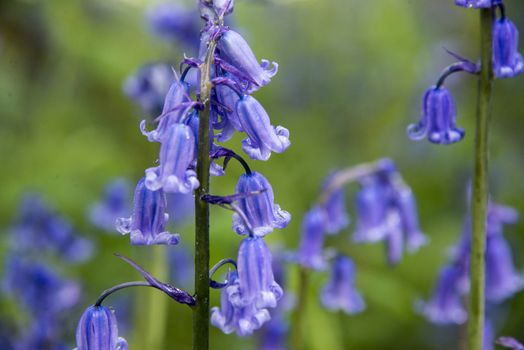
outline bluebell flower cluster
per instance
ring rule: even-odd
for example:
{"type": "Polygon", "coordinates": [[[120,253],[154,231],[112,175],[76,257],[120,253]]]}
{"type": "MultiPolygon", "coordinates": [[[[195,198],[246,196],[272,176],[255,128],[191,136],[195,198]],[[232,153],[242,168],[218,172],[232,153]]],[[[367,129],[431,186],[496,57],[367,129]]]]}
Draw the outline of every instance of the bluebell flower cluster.
{"type": "Polygon", "coordinates": [[[65,349],[64,334],[65,325],[68,321],[67,316],[74,310],[81,298],[81,288],[78,282],[64,277],[57,268],[48,263],[49,259],[58,259],[67,263],[78,263],[90,257],[92,250],[91,242],[77,235],[69,221],[55,213],[41,197],[34,194],[25,197],[21,203],[18,216],[10,231],[10,243],[4,266],[5,272],[2,279],[2,291],[17,304],[19,311],[27,316],[28,322],[25,327],[16,334],[9,334],[13,349],[65,349]]]}
{"type": "Polygon", "coordinates": [[[302,227],[302,234],[296,258],[297,262],[305,269],[324,270],[331,266],[330,278],[320,293],[321,304],[327,309],[333,311],[340,310],[348,314],[355,314],[363,311],[367,305],[355,286],[355,265],[350,258],[339,253],[335,246],[325,250],[325,239],[327,234],[336,234],[348,227],[350,222],[345,205],[345,186],[352,182],[359,182],[361,187],[356,196],[356,227],[353,236],[354,243],[384,241],[387,249],[387,259],[390,264],[397,264],[402,258],[404,251],[415,252],[428,241],[420,229],[415,199],[411,190],[403,180],[392,161],[388,159],[383,159],[374,163],[364,164],[337,171],[329,175],[322,187],[322,192],[318,201],[304,216],[302,227]]]}
{"type": "MultiPolygon", "coordinates": [[[[445,69],[435,86],[430,87],[425,93],[423,99],[421,116],[419,122],[408,126],[407,131],[409,137],[413,140],[420,140],[426,138],[432,143],[445,145],[455,143],[463,139],[466,131],[456,125],[457,109],[451,93],[443,85],[447,77],[453,73],[462,71],[472,74],[478,74],[480,70],[480,63],[476,64],[453,53],[448,52],[459,60],[445,69]]],[[[514,24],[506,17],[504,3],[500,0],[455,0],[456,5],[469,8],[498,8],[501,16],[493,19],[492,37],[493,64],[492,68],[496,78],[512,78],[524,72],[524,62],[522,56],[518,51],[518,42],[519,36],[518,31],[514,24]]]]}
{"type": "MultiPolygon", "coordinates": [[[[471,246],[471,223],[468,215],[462,236],[458,244],[453,248],[450,262],[443,267],[437,280],[434,292],[429,301],[419,305],[419,311],[430,321],[437,324],[461,324],[467,320],[467,313],[463,301],[463,296],[469,291],[469,265],[471,246]]],[[[508,243],[504,237],[502,231],[504,225],[515,223],[518,217],[517,213],[511,208],[492,203],[490,203],[488,210],[485,260],[486,268],[485,297],[487,303],[498,304],[509,298],[524,288],[524,275],[518,273],[513,264],[511,251],[508,243]]]]}
{"type": "MultiPolygon", "coordinates": [[[[288,130],[282,127],[273,127],[265,110],[250,94],[269,82],[276,73],[277,65],[264,60],[259,63],[245,40],[237,33],[220,23],[224,15],[233,11],[230,5],[203,2],[200,6],[202,15],[207,21],[201,36],[201,51],[197,59],[186,59],[187,67],[179,77],[175,76],[165,98],[162,110],[157,120],[157,127],[148,131],[145,120],[141,124],[141,130],[150,142],[160,142],[159,165],[145,170],[145,180],[140,181],[135,192],[133,218],[119,220],[118,231],[125,233],[131,232],[133,244],[176,244],[177,240],[167,238],[163,231],[167,219],[161,221],[160,209],[163,204],[155,207],[156,215],[139,215],[152,210],[147,208],[152,203],[163,203],[165,194],[189,194],[200,185],[195,173],[200,108],[203,101],[198,101],[200,84],[191,84],[185,81],[191,71],[195,71],[205,56],[210,39],[217,41],[211,79],[213,86],[211,93],[211,124],[218,133],[211,138],[220,142],[228,140],[235,131],[245,132],[248,136],[243,142],[243,149],[253,159],[267,160],[272,152],[282,153],[289,145],[288,130]],[[155,201],[147,201],[140,191],[155,197],[155,201]],[[193,93],[198,97],[195,102],[192,98],[193,93]],[[158,240],[150,237],[165,237],[158,240]]],[[[256,235],[262,236],[278,228],[286,227],[290,219],[290,215],[273,202],[273,194],[268,182],[260,173],[251,173],[241,176],[236,192],[264,190],[260,195],[239,200],[239,206],[246,216],[256,235]]],[[[246,234],[249,230],[244,226],[243,219],[234,215],[234,230],[240,234],[246,234]]],[[[224,172],[214,162],[210,171],[219,176],[224,172]]],[[[212,144],[211,151],[216,150],[219,146],[212,144]]]]}
{"type": "Polygon", "coordinates": [[[262,238],[253,235],[246,238],[242,241],[238,252],[237,271],[229,273],[227,286],[221,290],[221,307],[214,307],[211,311],[211,323],[227,334],[234,332],[241,336],[249,335],[259,328],[271,318],[268,309],[277,307],[277,302],[283,297],[283,290],[275,280],[272,267],[272,257],[269,248],[262,238]]]}

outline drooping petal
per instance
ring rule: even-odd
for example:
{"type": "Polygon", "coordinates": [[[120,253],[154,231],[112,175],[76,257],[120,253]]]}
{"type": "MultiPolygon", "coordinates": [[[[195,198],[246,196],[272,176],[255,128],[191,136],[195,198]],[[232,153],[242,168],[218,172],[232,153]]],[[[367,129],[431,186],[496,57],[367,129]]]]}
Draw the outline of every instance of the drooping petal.
{"type": "MultiPolygon", "coordinates": [[[[238,200],[238,205],[244,214],[253,230],[253,234],[257,236],[264,236],[277,228],[281,229],[286,227],[290,223],[291,216],[288,212],[281,209],[279,205],[274,203],[274,196],[271,184],[267,180],[264,176],[257,172],[253,172],[249,174],[242,174],[240,177],[236,187],[235,194],[244,194],[262,192],[258,194],[244,197],[238,200]]],[[[247,234],[248,230],[243,220],[238,214],[233,214],[233,229],[239,234],[247,234]]]]}
{"type": "Polygon", "coordinates": [[[487,236],[486,251],[486,300],[492,302],[500,302],[512,296],[517,292],[524,288],[524,276],[516,272],[513,264],[511,250],[508,243],[502,235],[487,236]]]}
{"type": "Polygon", "coordinates": [[[269,312],[266,308],[260,308],[256,307],[255,303],[249,303],[245,305],[239,305],[232,301],[231,295],[235,296],[240,288],[237,272],[229,272],[227,279],[229,284],[221,290],[221,307],[215,307],[211,309],[211,324],[221,329],[226,334],[235,333],[240,336],[246,336],[250,335],[271,319],[269,312]]]}
{"type": "Polygon", "coordinates": [[[410,252],[416,252],[422,246],[428,243],[428,239],[421,230],[420,231],[417,209],[414,195],[410,188],[406,186],[401,187],[396,189],[396,200],[401,220],[402,228],[405,234],[407,250],[410,252]]]}
{"type": "Polygon", "coordinates": [[[407,130],[409,137],[413,140],[419,140],[425,137],[431,142],[437,144],[451,144],[460,141],[464,136],[464,130],[456,126],[456,107],[453,98],[447,89],[443,87],[432,87],[426,91],[423,100],[423,107],[421,119],[417,124],[411,124],[407,130]]]}
{"type": "Polygon", "coordinates": [[[271,79],[278,71],[278,66],[274,61],[272,68],[267,60],[262,60],[262,63],[259,63],[249,45],[240,34],[232,30],[228,30],[222,35],[217,44],[218,54],[220,58],[240,71],[259,87],[263,86],[269,83],[271,79]]]}
{"type": "Polygon", "coordinates": [[[361,179],[361,187],[356,196],[356,228],[352,238],[356,242],[376,242],[385,238],[390,229],[388,218],[390,208],[391,188],[374,176],[361,179]]]}
{"type": "Polygon", "coordinates": [[[155,191],[162,188],[165,192],[172,193],[189,193],[199,186],[195,171],[189,167],[195,161],[195,137],[192,129],[188,125],[176,123],[172,125],[165,135],[161,142],[160,157],[160,167],[146,169],[146,177],[145,184],[149,190],[155,191]]]}
{"type": "Polygon", "coordinates": [[[272,267],[272,258],[270,250],[262,238],[254,237],[248,237],[242,241],[239,249],[237,262],[239,279],[238,290],[234,291],[229,287],[230,300],[235,306],[242,307],[253,304],[259,309],[276,307],[278,301],[282,297],[283,292],[280,286],[275,282],[272,267]]]}
{"type": "Polygon", "coordinates": [[[348,314],[355,314],[361,312],[365,309],[365,302],[359,293],[355,288],[355,267],[352,260],[345,256],[339,255],[335,260],[332,267],[330,278],[326,285],[322,290],[321,295],[321,301],[323,306],[328,309],[334,311],[341,310],[348,314]]]}
{"type": "Polygon", "coordinates": [[[149,190],[145,184],[146,179],[142,178],[137,184],[135,191],[133,212],[131,218],[121,218],[117,220],[117,229],[120,233],[125,234],[130,233],[131,237],[131,244],[136,245],[151,245],[162,244],[173,245],[179,243],[179,235],[168,232],[165,228],[168,218],[166,211],[166,201],[164,193],[161,189],[154,191],[149,190]]]}
{"type": "Polygon", "coordinates": [[[97,306],[94,305],[87,308],[82,315],[77,327],[76,334],[76,340],[77,350],[124,350],[128,347],[124,339],[118,337],[118,332],[117,321],[113,311],[103,305],[97,306]]]}
{"type": "Polygon", "coordinates": [[[497,78],[510,78],[520,74],[524,71],[524,61],[522,56],[518,51],[519,34],[517,28],[507,17],[504,17],[495,21],[493,25],[493,68],[497,78]]]}
{"type": "Polygon", "coordinates": [[[431,299],[427,303],[422,303],[419,312],[429,320],[430,322],[443,325],[448,324],[461,324],[465,322],[467,318],[467,312],[462,303],[459,283],[460,284],[464,271],[464,266],[458,265],[449,265],[444,267],[441,271],[435,287],[434,293],[431,299]]]}
{"type": "Polygon", "coordinates": [[[242,142],[242,148],[252,159],[263,160],[268,160],[272,152],[281,153],[285,151],[290,145],[289,136],[289,132],[286,128],[279,126],[275,127],[271,125],[269,117],[260,103],[251,96],[245,96],[237,102],[236,108],[242,129],[249,137],[242,142]]]}
{"type": "Polygon", "coordinates": [[[323,255],[323,250],[325,231],[325,226],[326,218],[324,210],[318,206],[309,210],[306,214],[303,221],[301,238],[298,251],[298,263],[304,267],[317,270],[323,270],[326,266],[326,262],[323,255]]]}

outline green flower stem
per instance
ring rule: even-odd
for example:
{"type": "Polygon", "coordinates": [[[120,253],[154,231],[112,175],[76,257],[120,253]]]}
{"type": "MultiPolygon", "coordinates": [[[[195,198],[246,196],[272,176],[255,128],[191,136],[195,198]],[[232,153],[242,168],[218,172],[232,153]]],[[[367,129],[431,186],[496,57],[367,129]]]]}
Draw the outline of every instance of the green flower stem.
{"type": "Polygon", "coordinates": [[[197,163],[197,176],[200,184],[199,188],[195,191],[195,294],[196,304],[193,315],[193,350],[207,350],[209,346],[209,284],[210,286],[209,275],[210,245],[209,230],[209,204],[201,199],[202,196],[209,193],[210,179],[209,167],[210,169],[209,145],[210,135],[209,126],[210,108],[209,101],[211,89],[210,74],[212,64],[216,45],[216,41],[210,41],[205,61],[200,68],[201,70],[201,102],[205,104],[204,110],[200,115],[197,163]]]}
{"type": "Polygon", "coordinates": [[[491,100],[493,80],[492,57],[492,27],[494,15],[494,8],[480,9],[481,43],[481,69],[479,81],[477,109],[477,119],[474,158],[474,173],[471,203],[472,241],[470,271],[471,287],[469,305],[468,344],[469,350],[482,350],[483,346],[485,283],[485,254],[487,205],[489,192],[488,187],[488,159],[489,125],[491,110],[491,100]]]}
{"type": "MultiPolygon", "coordinates": [[[[145,325],[145,349],[164,349],[167,315],[169,298],[161,297],[155,292],[149,292],[147,298],[147,303],[148,305],[146,317],[147,321],[145,325]]],[[[152,269],[151,273],[158,279],[162,281],[168,280],[167,257],[166,246],[152,246],[151,251],[152,255],[151,260],[152,269]]]]}
{"type": "Polygon", "coordinates": [[[300,350],[304,349],[304,336],[303,332],[304,326],[304,321],[306,316],[306,312],[307,298],[309,291],[309,285],[310,271],[304,267],[300,267],[299,274],[297,303],[294,311],[292,317],[292,327],[291,348],[295,350],[300,350]]]}

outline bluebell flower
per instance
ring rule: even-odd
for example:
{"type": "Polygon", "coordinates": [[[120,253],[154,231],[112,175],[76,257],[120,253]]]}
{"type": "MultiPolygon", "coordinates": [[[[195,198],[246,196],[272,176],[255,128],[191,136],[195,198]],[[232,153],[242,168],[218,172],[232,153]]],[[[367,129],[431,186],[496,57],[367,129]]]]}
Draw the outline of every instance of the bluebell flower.
{"type": "Polygon", "coordinates": [[[444,87],[437,87],[433,86],[427,90],[424,96],[422,114],[420,121],[416,124],[411,124],[407,130],[409,137],[413,140],[419,140],[425,137],[431,142],[437,144],[451,144],[462,140],[465,134],[463,129],[456,126],[456,108],[454,100],[448,90],[444,87]]]}
{"type": "Polygon", "coordinates": [[[306,214],[303,220],[301,237],[298,252],[298,263],[304,267],[317,270],[323,270],[326,266],[326,262],[323,255],[323,249],[325,233],[325,211],[317,206],[309,210],[306,214]]]}
{"type": "Polygon", "coordinates": [[[179,235],[168,232],[165,228],[168,218],[166,211],[166,201],[164,193],[161,189],[156,191],[149,190],[145,185],[145,179],[143,178],[138,181],[135,191],[132,217],[126,218],[121,218],[117,220],[117,229],[120,233],[125,234],[130,233],[131,240],[131,244],[136,245],[146,245],[163,244],[171,245],[179,243],[179,235]]]}
{"type": "MultiPolygon", "coordinates": [[[[237,201],[239,207],[245,215],[252,230],[252,234],[259,236],[264,236],[272,231],[276,228],[283,229],[290,223],[291,215],[286,211],[282,210],[278,204],[274,203],[274,196],[271,184],[267,180],[264,176],[257,172],[250,173],[241,175],[237,183],[236,190],[236,194],[245,194],[255,192],[262,192],[258,194],[242,198],[237,201]]],[[[233,230],[239,234],[245,234],[249,233],[246,224],[240,216],[236,212],[233,216],[233,230]]]]}
{"type": "Polygon", "coordinates": [[[237,70],[243,75],[237,77],[239,78],[247,80],[255,84],[256,86],[261,87],[269,83],[278,70],[278,64],[274,61],[271,68],[270,61],[262,60],[260,64],[248,44],[240,34],[232,30],[227,30],[220,38],[217,45],[218,55],[219,57],[237,70]]]}
{"type": "Polygon", "coordinates": [[[502,3],[502,0],[455,0],[455,4],[462,7],[473,8],[489,8],[502,3]]]}
{"type": "Polygon", "coordinates": [[[432,298],[427,302],[420,305],[420,313],[433,323],[444,325],[449,324],[461,324],[465,322],[467,318],[467,312],[462,303],[462,293],[463,287],[461,285],[465,271],[467,267],[461,264],[452,264],[444,267],[441,271],[438,278],[432,298]]]}
{"type": "Polygon", "coordinates": [[[411,189],[406,186],[398,186],[395,192],[397,205],[399,211],[402,228],[405,235],[406,246],[408,251],[413,252],[417,251],[423,245],[427,244],[428,240],[424,233],[421,231],[419,223],[415,198],[411,189]]]}
{"type": "Polygon", "coordinates": [[[524,71],[524,63],[522,55],[518,51],[519,32],[513,23],[506,17],[503,17],[493,22],[493,69],[497,78],[510,78],[520,74],[524,71]]]}
{"type": "Polygon", "coordinates": [[[235,287],[231,286],[227,287],[231,303],[238,307],[245,307],[253,304],[257,309],[270,308],[276,307],[278,301],[282,297],[283,292],[280,286],[275,282],[272,267],[272,258],[270,250],[262,238],[256,237],[247,237],[241,242],[238,254],[237,264],[238,278],[238,283],[235,287]]]}
{"type": "Polygon", "coordinates": [[[8,294],[19,300],[23,307],[33,315],[38,317],[43,316],[52,317],[61,313],[69,310],[77,304],[81,295],[80,287],[77,282],[63,278],[58,273],[42,263],[31,261],[16,256],[12,256],[7,259],[5,276],[3,281],[3,285],[8,294]]]}
{"type": "Polygon", "coordinates": [[[242,129],[248,135],[247,139],[243,140],[242,145],[243,150],[248,154],[251,159],[264,160],[268,160],[272,151],[278,153],[282,153],[290,146],[289,135],[289,131],[285,128],[281,126],[274,127],[270,123],[269,117],[260,103],[251,96],[247,95],[242,97],[237,103],[236,108],[242,129]]]}
{"type": "Polygon", "coordinates": [[[217,136],[217,140],[220,142],[224,142],[230,139],[235,131],[242,132],[243,130],[237,113],[236,106],[240,98],[237,93],[227,86],[219,84],[215,86],[213,96],[216,100],[216,107],[222,119],[219,124],[214,125],[214,128],[222,131],[217,136]]]}
{"type": "MultiPolygon", "coordinates": [[[[331,193],[322,206],[325,211],[326,219],[326,224],[325,228],[327,233],[331,234],[335,234],[345,228],[349,225],[349,217],[347,213],[345,202],[345,192],[344,188],[339,188],[331,193]]],[[[327,189],[336,173],[334,173],[327,178],[323,185],[323,190],[327,189]]]]}
{"type": "Polygon", "coordinates": [[[262,333],[260,338],[258,350],[284,350],[288,349],[287,344],[287,340],[289,328],[288,322],[284,319],[283,315],[278,314],[277,316],[272,315],[271,319],[262,329],[262,333]]]}
{"type": "Polygon", "coordinates": [[[524,346],[520,342],[515,339],[511,337],[501,337],[497,339],[496,344],[501,345],[501,346],[515,350],[524,350],[524,346]]]}
{"type": "Polygon", "coordinates": [[[231,290],[236,294],[240,288],[238,276],[237,272],[229,272],[227,279],[228,285],[221,290],[221,307],[212,307],[210,320],[211,324],[222,330],[226,334],[230,334],[234,332],[240,336],[246,336],[251,334],[271,319],[269,312],[266,308],[257,308],[254,302],[244,306],[235,304],[231,300],[231,290]]]}
{"type": "Polygon", "coordinates": [[[150,8],[147,14],[147,18],[152,31],[160,37],[171,42],[178,42],[190,48],[195,48],[195,43],[199,43],[200,29],[199,17],[196,9],[191,9],[185,8],[174,3],[162,3],[150,8]]]}
{"type": "Polygon", "coordinates": [[[129,181],[122,179],[117,179],[112,181],[105,187],[102,201],[94,205],[89,212],[89,218],[92,224],[99,228],[108,231],[113,231],[115,226],[116,219],[125,215],[128,210],[128,199],[130,191],[129,181]]]}
{"type": "Polygon", "coordinates": [[[162,112],[158,118],[158,125],[153,131],[147,131],[146,126],[146,120],[141,121],[140,127],[142,134],[147,137],[150,142],[162,142],[165,135],[173,124],[181,123],[183,118],[187,115],[189,111],[192,107],[188,84],[182,81],[175,76],[167,93],[165,96],[162,112]]]}
{"type": "Polygon", "coordinates": [[[173,71],[171,65],[166,63],[150,63],[143,66],[133,75],[126,79],[123,88],[125,94],[131,99],[138,104],[145,113],[150,116],[156,116],[160,114],[163,108],[164,100],[173,80],[173,71]]]}
{"type": "Polygon", "coordinates": [[[162,140],[160,152],[160,166],[152,168],[146,169],[145,184],[148,189],[154,191],[161,189],[168,193],[188,193],[200,186],[195,171],[190,168],[195,159],[195,138],[192,128],[186,125],[177,123],[172,125],[166,132],[162,140]]]}
{"type": "Polygon", "coordinates": [[[15,341],[12,347],[2,347],[2,349],[9,350],[13,349],[16,350],[31,350],[35,349],[58,350],[68,350],[71,348],[63,340],[64,335],[61,331],[64,326],[58,324],[56,319],[51,318],[44,316],[41,318],[34,319],[28,327],[23,330],[20,338],[15,341]]]}
{"type": "Polygon", "coordinates": [[[82,315],[78,324],[76,332],[76,350],[128,350],[126,339],[118,337],[118,330],[117,321],[113,311],[103,305],[97,306],[92,305],[87,308],[82,315]]]}
{"type": "Polygon", "coordinates": [[[365,302],[359,293],[355,288],[355,265],[351,259],[342,255],[338,255],[333,262],[330,278],[326,285],[322,290],[320,297],[323,306],[328,309],[334,311],[341,310],[348,314],[354,314],[362,312],[365,308],[365,302]]]}
{"type": "Polygon", "coordinates": [[[389,185],[376,176],[371,176],[361,179],[361,187],[356,196],[356,228],[352,238],[356,242],[376,242],[385,238],[390,230],[396,228],[390,224],[397,225],[397,220],[389,220],[392,190],[389,185]]]}
{"type": "Polygon", "coordinates": [[[486,285],[485,296],[487,301],[498,303],[510,297],[520,290],[524,288],[524,276],[516,272],[513,265],[511,250],[508,243],[502,235],[489,235],[487,238],[485,258],[486,260],[486,285]]]}

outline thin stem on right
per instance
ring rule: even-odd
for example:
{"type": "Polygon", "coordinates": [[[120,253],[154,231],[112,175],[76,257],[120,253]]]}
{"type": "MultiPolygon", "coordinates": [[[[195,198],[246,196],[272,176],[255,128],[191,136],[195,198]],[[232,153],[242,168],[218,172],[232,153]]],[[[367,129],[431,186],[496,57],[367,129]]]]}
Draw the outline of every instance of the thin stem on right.
{"type": "Polygon", "coordinates": [[[468,344],[468,350],[482,350],[483,346],[485,287],[485,258],[487,206],[488,198],[488,155],[489,133],[489,123],[491,111],[491,100],[493,80],[492,43],[492,29],[494,14],[494,8],[480,9],[481,45],[481,67],[478,91],[476,131],[474,154],[474,170],[471,203],[472,237],[470,272],[471,287],[469,305],[468,344]]]}
{"type": "Polygon", "coordinates": [[[291,348],[295,350],[300,350],[304,349],[304,335],[303,333],[305,313],[306,311],[307,300],[309,285],[309,277],[310,270],[304,267],[300,266],[299,274],[297,303],[294,311],[292,317],[292,325],[291,348]]]}

